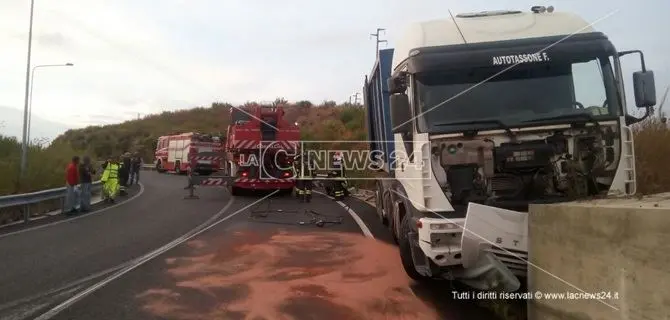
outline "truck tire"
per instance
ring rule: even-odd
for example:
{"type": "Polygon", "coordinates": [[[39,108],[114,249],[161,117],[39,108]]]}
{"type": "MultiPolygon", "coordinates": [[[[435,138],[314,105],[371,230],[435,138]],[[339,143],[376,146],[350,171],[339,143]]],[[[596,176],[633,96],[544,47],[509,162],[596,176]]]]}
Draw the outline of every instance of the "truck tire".
{"type": "Polygon", "coordinates": [[[412,230],[411,226],[412,220],[410,214],[406,214],[403,219],[400,226],[400,233],[398,241],[401,262],[406,273],[410,278],[418,282],[423,282],[430,279],[418,273],[414,265],[411,249],[411,245],[410,240],[408,235],[412,230]]]}
{"type": "Polygon", "coordinates": [[[377,216],[378,216],[383,225],[388,226],[388,220],[384,215],[383,189],[382,188],[380,184],[377,184],[375,192],[375,204],[377,216]]]}
{"type": "Polygon", "coordinates": [[[394,207],[388,208],[389,204],[393,204],[391,201],[391,195],[386,192],[382,188],[377,189],[377,193],[375,201],[375,206],[377,206],[377,215],[382,224],[388,227],[389,225],[389,208],[391,211],[394,207]]]}
{"type": "Polygon", "coordinates": [[[234,196],[238,196],[240,195],[240,191],[239,188],[235,187],[231,187],[230,190],[231,195],[234,196]]]}
{"type": "Polygon", "coordinates": [[[165,171],[162,166],[162,162],[161,161],[157,161],[155,167],[157,172],[160,173],[164,173],[165,171]]]}
{"type": "Polygon", "coordinates": [[[388,221],[387,225],[391,233],[394,243],[399,244],[398,234],[396,231],[397,228],[396,225],[402,223],[395,217],[399,217],[400,213],[396,211],[396,207],[393,201],[393,198],[390,192],[384,194],[383,198],[385,210],[388,218],[387,221],[388,221]]]}

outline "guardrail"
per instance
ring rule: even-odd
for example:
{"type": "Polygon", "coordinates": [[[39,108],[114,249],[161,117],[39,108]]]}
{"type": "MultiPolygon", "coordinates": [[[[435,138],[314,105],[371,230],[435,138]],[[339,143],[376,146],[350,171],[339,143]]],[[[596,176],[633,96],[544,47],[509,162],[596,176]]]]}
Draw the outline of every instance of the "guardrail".
{"type": "MultiPolygon", "coordinates": [[[[61,208],[63,208],[66,194],[66,190],[66,187],[57,188],[28,193],[12,195],[0,196],[0,209],[12,207],[16,207],[23,206],[24,222],[29,222],[31,217],[30,210],[30,205],[36,204],[41,202],[60,199],[61,201],[61,208]]],[[[97,181],[92,184],[92,192],[96,192],[100,190],[102,185],[100,181],[97,181]]]]}

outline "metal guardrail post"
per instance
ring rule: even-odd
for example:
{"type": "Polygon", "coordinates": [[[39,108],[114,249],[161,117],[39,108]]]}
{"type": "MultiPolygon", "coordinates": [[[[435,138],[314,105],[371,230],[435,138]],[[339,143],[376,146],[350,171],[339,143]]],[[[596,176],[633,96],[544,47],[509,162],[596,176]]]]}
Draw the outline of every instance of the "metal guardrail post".
{"type": "Polygon", "coordinates": [[[30,204],[26,204],[24,207],[24,222],[27,223],[30,221],[30,204]]]}

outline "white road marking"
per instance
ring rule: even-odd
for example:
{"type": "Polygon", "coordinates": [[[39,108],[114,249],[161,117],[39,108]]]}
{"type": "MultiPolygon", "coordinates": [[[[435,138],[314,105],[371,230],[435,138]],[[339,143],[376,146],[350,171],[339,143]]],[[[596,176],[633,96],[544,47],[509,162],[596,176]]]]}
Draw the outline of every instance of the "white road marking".
{"type": "MultiPolygon", "coordinates": [[[[337,203],[345,209],[354,220],[357,224],[363,233],[366,237],[374,239],[374,237],[371,231],[357,213],[344,203],[341,201],[336,201],[337,203]]],[[[318,191],[314,191],[312,192],[320,194],[330,199],[334,200],[334,198],[324,193],[318,191]]]]}
{"type": "Polygon", "coordinates": [[[58,225],[62,223],[69,222],[88,217],[101,213],[125,204],[137,198],[142,195],[145,189],[143,183],[138,183],[140,187],[139,192],[132,197],[122,202],[117,203],[113,205],[88,213],[82,215],[69,218],[38,226],[32,227],[3,234],[0,235],[0,239],[6,237],[40,229],[53,226],[58,225]]]}
{"type": "MultiPolygon", "coordinates": [[[[169,243],[137,259],[129,266],[117,272],[105,279],[91,286],[85,290],[65,301],[59,304],[34,320],[45,320],[50,319],[59,313],[80,300],[129,272],[164,253],[169,250],[181,244],[223,222],[277,193],[276,191],[228,215],[213,223],[206,225],[209,221],[202,224],[189,232],[169,243]]],[[[227,205],[218,212],[216,216],[222,215],[233,203],[235,198],[232,196],[227,205]]]]}

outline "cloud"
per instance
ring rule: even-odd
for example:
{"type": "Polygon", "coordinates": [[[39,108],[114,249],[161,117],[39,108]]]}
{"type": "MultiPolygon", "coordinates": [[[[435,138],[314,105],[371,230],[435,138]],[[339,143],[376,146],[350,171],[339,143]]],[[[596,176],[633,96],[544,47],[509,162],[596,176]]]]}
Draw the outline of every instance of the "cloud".
{"type": "MultiPolygon", "coordinates": [[[[292,100],[346,100],[351,93],[361,90],[364,75],[370,72],[374,58],[374,42],[368,35],[378,27],[387,28],[384,38],[392,48],[404,25],[416,21],[448,17],[447,7],[456,13],[506,8],[529,10],[529,5],[524,1],[504,0],[492,7],[489,1],[451,2],[428,0],[411,2],[396,0],[343,1],[333,2],[294,0],[287,2],[268,1],[162,0],[158,6],[153,0],[61,0],[36,2],[34,28],[33,65],[75,63],[73,68],[45,68],[35,72],[33,111],[42,117],[74,127],[127,119],[126,112],[144,114],[220,101],[240,103],[250,100],[273,100],[277,95],[292,100]],[[102,119],[94,115],[104,115],[110,118],[102,119]]],[[[664,15],[670,8],[670,3],[647,0],[632,3],[621,0],[611,0],[606,8],[600,4],[574,0],[563,0],[556,9],[575,12],[591,22],[617,8],[622,9],[616,15],[598,24],[597,29],[604,31],[620,50],[638,48],[644,50],[649,67],[656,71],[658,92],[670,83],[670,64],[665,56],[670,48],[670,42],[660,40],[670,24],[664,15]]],[[[0,0],[0,75],[0,104],[22,109],[24,101],[25,70],[29,1],[0,0]]],[[[626,84],[630,90],[630,73],[639,68],[639,62],[627,58],[624,65],[626,84]]]]}

